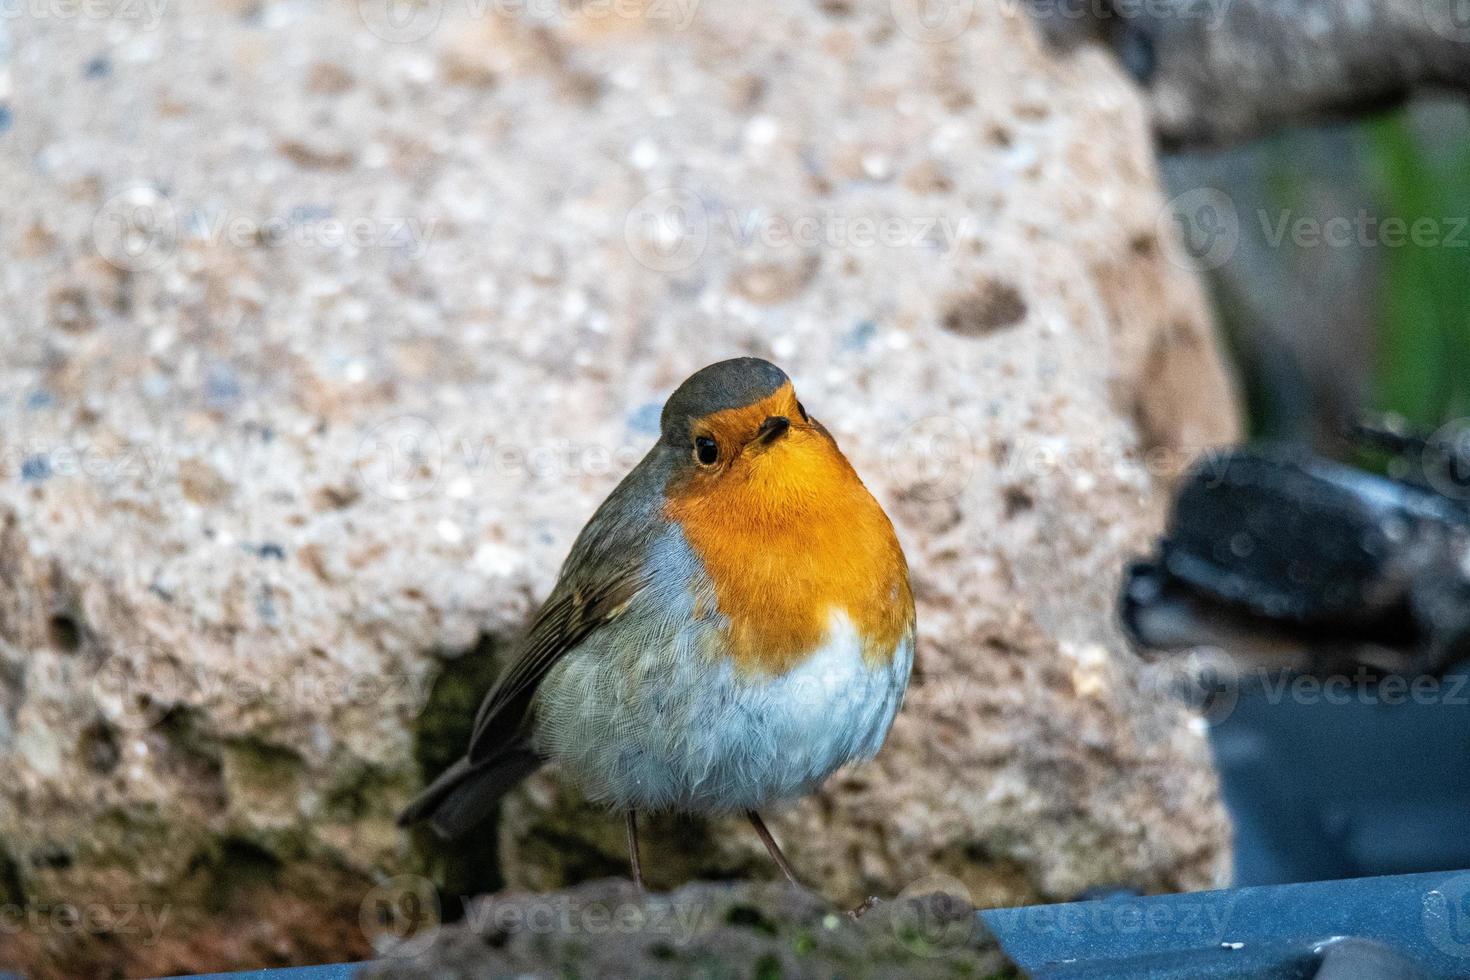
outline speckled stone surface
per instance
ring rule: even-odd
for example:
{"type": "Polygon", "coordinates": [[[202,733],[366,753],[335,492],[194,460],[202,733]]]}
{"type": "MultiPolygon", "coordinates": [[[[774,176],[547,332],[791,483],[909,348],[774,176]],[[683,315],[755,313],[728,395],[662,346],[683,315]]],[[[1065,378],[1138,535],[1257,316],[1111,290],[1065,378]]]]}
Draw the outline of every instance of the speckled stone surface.
{"type": "Polygon", "coordinates": [[[554,894],[512,893],[485,898],[471,907],[463,924],[441,928],[429,925],[409,931],[365,975],[372,980],[493,980],[535,976],[573,976],[623,980],[688,977],[875,978],[1018,980],[1021,975],[962,898],[940,891],[877,904],[856,920],[785,884],[690,884],[667,894],[637,895],[627,882],[599,881],[554,894]]]}
{"type": "MultiPolygon", "coordinates": [[[[0,902],[170,902],[173,926],[152,946],[32,930],[1,938],[20,961],[73,973],[121,954],[130,973],[343,957],[368,950],[355,911],[371,880],[428,866],[391,818],[421,783],[430,735],[461,738],[489,648],[516,636],[594,505],[652,442],[660,402],[689,371],[720,357],[753,352],[781,362],[894,518],[914,572],[921,636],[911,694],[882,756],[770,820],[801,872],[834,897],[895,893],[930,871],[957,876],[979,904],[1065,897],[1094,884],[1192,888],[1220,881],[1229,837],[1198,725],[1141,680],[1111,621],[1120,566],[1160,525],[1166,474],[1194,452],[1234,436],[1237,419],[1196,281],[1174,254],[1139,103],[1103,54],[1055,61],[1012,10],[979,4],[957,32],[890,3],[594,4],[497,14],[498,6],[429,2],[396,19],[375,2],[147,4],[113,13],[11,19],[12,118],[0,145],[0,744],[0,902]],[[464,691],[435,682],[460,671],[464,691]]],[[[499,830],[499,863],[478,878],[544,889],[621,867],[621,827],[544,774],[513,798],[499,830]]],[[[741,824],[650,821],[646,855],[653,881],[773,872],[741,824]]]]}

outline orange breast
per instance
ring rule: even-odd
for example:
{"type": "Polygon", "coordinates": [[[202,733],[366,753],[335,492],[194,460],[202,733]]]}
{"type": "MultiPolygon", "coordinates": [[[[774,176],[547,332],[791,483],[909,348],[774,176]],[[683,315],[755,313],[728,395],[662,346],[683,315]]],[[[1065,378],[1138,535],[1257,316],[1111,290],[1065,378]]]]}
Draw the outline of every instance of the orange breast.
{"type": "MultiPolygon", "coordinates": [[[[774,446],[742,461],[715,479],[670,488],[665,514],[679,523],[713,583],[720,612],[728,619],[728,649],[743,671],[779,674],[795,666],[825,641],[834,612],[845,612],[861,635],[865,660],[874,665],[886,662],[913,623],[914,609],[905,560],[890,521],[830,437],[817,426],[798,426],[774,446]]],[[[762,419],[771,406],[761,405],[740,411],[762,419]]]]}

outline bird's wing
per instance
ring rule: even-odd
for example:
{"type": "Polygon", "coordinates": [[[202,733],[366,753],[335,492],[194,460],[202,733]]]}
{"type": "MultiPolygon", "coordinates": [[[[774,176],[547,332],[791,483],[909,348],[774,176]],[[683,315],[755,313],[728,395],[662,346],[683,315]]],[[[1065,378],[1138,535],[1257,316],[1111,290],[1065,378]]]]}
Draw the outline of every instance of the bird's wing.
{"type": "Polygon", "coordinates": [[[655,450],[637,465],[601,505],[579,535],[561,570],[559,581],[477,712],[468,752],[470,763],[477,763],[524,742],[524,727],[537,687],[560,658],[586,640],[590,634],[619,617],[648,581],[647,552],[664,521],[658,508],[667,474],[664,460],[655,450]]]}
{"type": "Polygon", "coordinates": [[[528,633],[508,661],[477,713],[467,754],[472,765],[525,744],[525,723],[539,684],[560,658],[584,642],[590,634],[618,618],[649,581],[649,546],[667,524],[660,510],[671,457],[655,448],[609,494],[580,533],[562,567],[557,584],[535,618],[528,633]]]}
{"type": "Polygon", "coordinates": [[[467,755],[472,765],[494,755],[512,741],[522,725],[536,688],[558,660],[600,627],[618,618],[645,582],[636,564],[624,564],[600,569],[575,581],[564,579],[539,612],[530,631],[478,709],[467,755]]]}

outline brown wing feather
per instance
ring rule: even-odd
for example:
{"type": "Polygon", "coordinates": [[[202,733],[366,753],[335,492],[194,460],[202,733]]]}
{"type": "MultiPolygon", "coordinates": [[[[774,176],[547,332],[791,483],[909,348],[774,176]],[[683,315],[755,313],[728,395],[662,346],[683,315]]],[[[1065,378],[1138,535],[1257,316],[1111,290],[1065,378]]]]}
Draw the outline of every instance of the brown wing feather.
{"type": "Polygon", "coordinates": [[[661,512],[662,492],[674,461],[688,456],[684,450],[662,450],[659,444],[616,487],[585,526],[564,563],[557,584],[477,712],[466,757],[438,777],[403,814],[405,824],[427,818],[442,835],[455,836],[471,831],[482,816],[492,810],[500,796],[539,764],[526,723],[537,689],[554,665],[600,627],[617,618],[648,581],[645,560],[649,544],[668,524],[661,512]]]}
{"type": "Polygon", "coordinates": [[[566,583],[543,606],[522,644],[477,711],[467,755],[472,765],[496,753],[519,732],[537,686],[560,658],[583,641],[592,631],[616,618],[641,587],[643,579],[634,566],[608,570],[608,574],[592,582],[566,583]]]}

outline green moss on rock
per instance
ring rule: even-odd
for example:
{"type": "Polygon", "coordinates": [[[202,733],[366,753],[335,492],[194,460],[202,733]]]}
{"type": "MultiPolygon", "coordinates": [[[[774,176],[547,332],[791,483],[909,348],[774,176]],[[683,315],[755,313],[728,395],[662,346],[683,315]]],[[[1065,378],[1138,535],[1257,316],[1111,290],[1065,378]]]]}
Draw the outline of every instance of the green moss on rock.
{"type": "MultiPolygon", "coordinates": [[[[459,656],[443,660],[444,668],[432,685],[414,732],[414,755],[425,786],[465,753],[476,712],[498,673],[496,642],[486,636],[471,650],[459,656]]],[[[415,828],[412,842],[419,866],[441,887],[446,917],[457,918],[461,910],[459,897],[495,891],[504,885],[498,858],[498,814],[489,814],[483,827],[463,840],[447,845],[425,827],[415,828]]]]}

